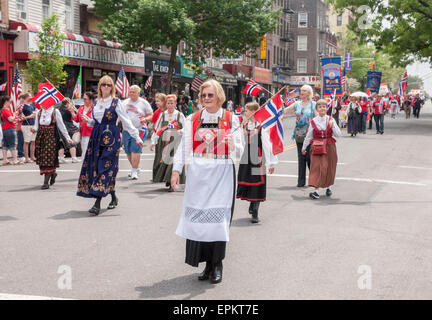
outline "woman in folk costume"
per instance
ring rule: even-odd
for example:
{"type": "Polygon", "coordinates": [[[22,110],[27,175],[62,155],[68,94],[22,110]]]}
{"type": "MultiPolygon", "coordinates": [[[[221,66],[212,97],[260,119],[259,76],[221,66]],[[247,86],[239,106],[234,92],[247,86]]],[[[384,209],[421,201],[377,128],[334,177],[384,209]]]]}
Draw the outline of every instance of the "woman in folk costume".
{"type": "MultiPolygon", "coordinates": [[[[181,137],[185,122],[185,117],[180,111],[176,110],[177,95],[171,94],[166,96],[166,102],[167,110],[162,113],[155,129],[156,132],[151,137],[152,144],[149,150],[153,150],[155,145],[156,147],[155,157],[153,167],[153,182],[165,182],[167,187],[169,187],[168,192],[174,191],[171,185],[171,177],[173,165],[173,157],[181,141],[181,137]]],[[[185,184],[185,175],[184,170],[180,177],[180,183],[185,184]]]]}
{"type": "Polygon", "coordinates": [[[35,143],[35,152],[36,162],[39,166],[40,170],[40,175],[45,175],[43,184],[41,189],[49,189],[49,185],[53,185],[57,176],[56,170],[59,166],[58,152],[61,145],[59,131],[61,132],[67,143],[72,144],[74,143],[69,135],[61,115],[60,111],[52,106],[48,108],[43,107],[37,111],[35,124],[31,130],[33,132],[37,132],[35,143]]]}
{"type": "Polygon", "coordinates": [[[222,261],[225,256],[226,244],[229,239],[229,229],[234,208],[235,192],[235,170],[232,158],[239,158],[243,149],[240,125],[237,117],[221,107],[226,98],[222,87],[217,80],[208,80],[201,85],[199,95],[199,101],[205,107],[187,118],[181,143],[175,155],[171,183],[175,191],[179,182],[181,173],[185,164],[188,164],[188,176],[186,181],[182,214],[177,228],[176,234],[186,239],[186,256],[185,263],[198,268],[199,262],[206,262],[206,267],[197,279],[202,280],[210,279],[213,284],[222,281],[222,261]]]}
{"type": "Polygon", "coordinates": [[[351,134],[351,136],[356,136],[358,132],[361,132],[361,107],[359,103],[357,101],[357,97],[353,96],[352,98],[351,96],[351,101],[348,106],[347,111],[348,117],[347,132],[351,134]]]}
{"type": "Polygon", "coordinates": [[[238,175],[238,184],[236,197],[250,202],[249,212],[252,216],[251,223],[259,223],[258,210],[260,203],[266,200],[266,171],[270,174],[274,174],[274,167],[278,161],[277,157],[272,153],[272,146],[268,132],[261,127],[254,117],[255,112],[259,109],[259,103],[252,102],[245,105],[245,116],[246,120],[243,124],[243,128],[245,139],[245,146],[247,147],[244,151],[240,163],[238,175]]]}
{"type": "Polygon", "coordinates": [[[77,195],[82,197],[91,198],[96,198],[95,204],[88,212],[98,215],[100,212],[100,203],[102,198],[110,194],[112,199],[107,209],[114,209],[118,204],[118,199],[115,194],[115,184],[116,178],[119,168],[118,163],[121,144],[120,132],[115,123],[119,117],[123,126],[137,142],[142,148],[144,144],[140,138],[138,130],[134,127],[131,121],[127,115],[123,105],[119,99],[115,97],[115,92],[114,83],[111,77],[107,75],[99,79],[98,88],[98,97],[95,105],[93,109],[93,119],[82,113],[82,118],[92,129],[86,153],[83,162],[78,184],[78,188],[77,195]]]}
{"type": "Polygon", "coordinates": [[[327,107],[327,101],[322,99],[317,102],[316,108],[319,114],[312,120],[303,144],[302,150],[303,154],[306,154],[307,147],[311,144],[311,165],[309,179],[309,185],[315,188],[314,192],[310,193],[309,196],[313,199],[319,199],[319,188],[327,188],[326,193],[327,196],[331,196],[332,192],[331,187],[334,183],[335,179],[337,162],[338,162],[335,137],[341,136],[341,132],[340,129],[333,118],[326,115],[327,107]]]}

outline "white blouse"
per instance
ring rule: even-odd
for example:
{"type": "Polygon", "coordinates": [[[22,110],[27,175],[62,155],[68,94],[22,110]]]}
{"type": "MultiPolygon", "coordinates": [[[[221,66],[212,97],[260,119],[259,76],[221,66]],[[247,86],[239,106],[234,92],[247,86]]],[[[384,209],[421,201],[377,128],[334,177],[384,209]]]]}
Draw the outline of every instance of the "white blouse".
{"type": "MultiPolygon", "coordinates": [[[[265,164],[267,168],[274,168],[274,167],[278,162],[278,160],[277,156],[273,154],[272,147],[268,130],[262,129],[261,131],[262,145],[265,158],[265,164]]],[[[247,125],[247,129],[250,131],[255,129],[258,128],[260,124],[258,122],[254,123],[252,122],[248,122],[247,125]]],[[[246,145],[246,140],[245,143],[246,145]]]]}
{"type": "Polygon", "coordinates": [[[164,118],[170,122],[177,119],[178,117],[179,112],[180,114],[180,118],[179,120],[181,124],[183,129],[179,130],[181,132],[183,131],[185,124],[185,117],[182,113],[177,110],[176,110],[171,114],[166,110],[160,115],[158,120],[155,125],[154,132],[151,137],[151,141],[153,145],[156,145],[158,141],[159,137],[156,133],[161,127],[163,117],[164,118]]]}
{"type": "Polygon", "coordinates": [[[51,124],[52,113],[55,109],[55,114],[57,127],[65,139],[69,140],[71,139],[68,133],[62,118],[60,111],[51,107],[52,108],[38,110],[36,114],[34,127],[33,127],[35,131],[38,131],[39,127],[39,123],[40,125],[44,125],[46,126],[51,124]],[[39,119],[39,113],[41,113],[40,121],[38,121],[39,119]]]}
{"type": "MultiPolygon", "coordinates": [[[[181,173],[185,164],[190,162],[193,152],[192,122],[193,115],[189,115],[186,119],[183,133],[182,140],[175,154],[173,162],[173,170],[177,171],[181,173]]],[[[232,123],[231,134],[234,139],[234,147],[230,153],[230,158],[234,161],[240,158],[243,152],[243,136],[238,117],[232,116],[232,123]]],[[[215,113],[209,113],[205,108],[200,116],[204,123],[217,123],[219,117],[222,117],[223,113],[223,109],[221,108],[215,113]]],[[[206,159],[218,163],[224,163],[229,159],[206,159]]]]}
{"type": "MultiPolygon", "coordinates": [[[[129,117],[126,112],[123,104],[119,98],[117,106],[115,110],[121,121],[124,129],[138,142],[142,142],[139,136],[139,132],[133,125],[129,117]]],[[[109,97],[105,99],[98,99],[96,105],[93,109],[93,119],[91,119],[87,122],[88,126],[93,127],[95,123],[95,118],[100,124],[102,120],[106,109],[110,108],[112,101],[113,97],[109,97]]]]}
{"type": "MultiPolygon", "coordinates": [[[[329,120],[329,116],[325,115],[324,117],[316,116],[318,117],[313,118],[313,120],[319,130],[326,130],[327,125],[329,120]]],[[[303,145],[302,150],[306,150],[306,149],[309,145],[313,137],[313,128],[312,124],[310,124],[303,145]]],[[[341,135],[341,131],[337,124],[335,120],[333,118],[333,122],[334,126],[332,129],[333,134],[333,138],[340,137],[341,135]]]]}

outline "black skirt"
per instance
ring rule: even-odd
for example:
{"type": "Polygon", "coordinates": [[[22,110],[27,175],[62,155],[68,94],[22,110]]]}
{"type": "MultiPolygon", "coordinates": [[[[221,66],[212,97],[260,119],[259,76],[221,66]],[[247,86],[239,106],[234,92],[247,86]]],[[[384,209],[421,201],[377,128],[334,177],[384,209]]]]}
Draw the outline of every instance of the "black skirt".
{"type": "MultiPolygon", "coordinates": [[[[226,248],[226,241],[206,242],[196,241],[188,239],[186,241],[186,254],[185,263],[197,268],[200,262],[209,262],[213,264],[220,262],[225,258],[226,248]]],[[[233,165],[233,189],[234,191],[233,195],[233,199],[231,211],[231,221],[233,216],[235,200],[235,189],[236,181],[235,166],[233,165]]]]}

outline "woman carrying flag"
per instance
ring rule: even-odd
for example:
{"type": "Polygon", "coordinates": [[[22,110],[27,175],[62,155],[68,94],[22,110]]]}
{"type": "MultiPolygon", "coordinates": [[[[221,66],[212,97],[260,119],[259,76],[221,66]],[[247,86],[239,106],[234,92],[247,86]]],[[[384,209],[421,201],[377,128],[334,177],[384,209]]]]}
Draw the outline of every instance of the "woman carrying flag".
{"type": "MultiPolygon", "coordinates": [[[[171,176],[173,165],[173,157],[181,141],[182,129],[184,128],[185,118],[183,114],[176,109],[177,95],[171,94],[166,96],[166,104],[167,110],[162,113],[155,129],[155,133],[151,137],[152,144],[150,148],[153,152],[155,145],[156,147],[155,157],[153,167],[153,183],[165,182],[167,187],[169,187],[168,192],[172,192],[174,191],[171,185],[171,176]]],[[[185,184],[185,173],[183,172],[180,179],[181,184],[185,184]]]]}
{"type": "Polygon", "coordinates": [[[117,120],[120,119],[123,126],[142,148],[144,144],[140,138],[139,133],[130,120],[121,101],[115,97],[115,93],[114,82],[110,76],[106,75],[99,80],[98,87],[98,97],[92,113],[94,119],[90,119],[87,115],[82,114],[82,118],[89,126],[93,127],[90,138],[86,154],[83,162],[78,184],[78,188],[77,195],[82,197],[91,198],[97,198],[89,212],[98,215],[100,211],[101,198],[111,194],[111,201],[107,209],[114,209],[118,204],[118,199],[115,193],[115,186],[116,178],[119,168],[119,156],[121,144],[120,132],[116,124],[117,120]]]}

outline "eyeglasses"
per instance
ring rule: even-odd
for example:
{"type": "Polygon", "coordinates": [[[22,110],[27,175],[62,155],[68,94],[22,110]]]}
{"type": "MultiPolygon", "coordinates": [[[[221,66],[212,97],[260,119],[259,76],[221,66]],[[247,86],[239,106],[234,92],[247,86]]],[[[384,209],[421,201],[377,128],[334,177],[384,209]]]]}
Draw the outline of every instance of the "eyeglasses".
{"type": "Polygon", "coordinates": [[[208,97],[210,99],[211,99],[215,96],[214,95],[213,93],[208,93],[210,94],[201,94],[201,98],[206,99],[208,97]]]}
{"type": "Polygon", "coordinates": [[[112,87],[112,84],[107,83],[103,83],[102,85],[101,83],[101,87],[112,87]]]}

